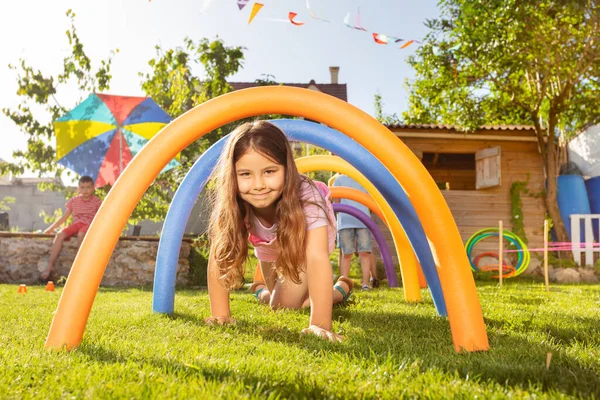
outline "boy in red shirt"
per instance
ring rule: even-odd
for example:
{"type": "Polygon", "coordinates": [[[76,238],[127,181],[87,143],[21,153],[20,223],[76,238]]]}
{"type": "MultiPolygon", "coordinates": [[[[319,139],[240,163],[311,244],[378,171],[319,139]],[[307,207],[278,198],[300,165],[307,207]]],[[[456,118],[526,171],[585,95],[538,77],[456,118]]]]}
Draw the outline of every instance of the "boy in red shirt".
{"type": "Polygon", "coordinates": [[[51,251],[50,258],[47,267],[40,275],[40,280],[46,281],[52,272],[55,262],[59,255],[65,240],[69,240],[72,237],[76,235],[79,247],[90,225],[102,202],[99,198],[94,195],[94,180],[89,176],[83,176],[79,179],[78,186],[78,195],[67,201],[66,206],[66,211],[63,216],[44,231],[44,233],[53,233],[56,228],[61,226],[68,218],[72,213],[73,217],[73,223],[69,226],[61,230],[55,237],[51,251]]]}

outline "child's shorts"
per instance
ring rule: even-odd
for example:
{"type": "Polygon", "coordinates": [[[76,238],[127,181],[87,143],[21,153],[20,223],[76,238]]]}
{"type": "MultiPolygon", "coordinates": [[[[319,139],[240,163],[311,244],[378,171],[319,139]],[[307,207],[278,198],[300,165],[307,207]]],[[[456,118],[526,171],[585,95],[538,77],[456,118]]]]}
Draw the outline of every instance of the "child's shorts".
{"type": "Polygon", "coordinates": [[[338,231],[338,244],[341,249],[343,254],[352,254],[356,252],[363,253],[361,252],[366,252],[370,253],[372,250],[372,239],[370,231],[366,228],[346,228],[338,231]]]}
{"type": "Polygon", "coordinates": [[[89,225],[86,224],[82,222],[77,222],[72,224],[66,228],[62,230],[66,236],[65,235],[65,240],[69,240],[71,237],[76,236],[80,233],[84,233],[85,234],[89,228],[89,225]]]}

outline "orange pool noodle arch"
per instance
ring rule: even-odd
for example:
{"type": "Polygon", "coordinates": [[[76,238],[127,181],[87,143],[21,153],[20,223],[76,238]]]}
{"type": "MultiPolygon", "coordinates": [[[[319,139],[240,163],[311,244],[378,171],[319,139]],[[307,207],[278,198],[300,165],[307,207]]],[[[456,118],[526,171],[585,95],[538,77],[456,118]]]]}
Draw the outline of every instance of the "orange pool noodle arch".
{"type": "Polygon", "coordinates": [[[436,261],[447,308],[454,347],[458,351],[477,351],[489,349],[489,343],[474,280],[458,229],[444,198],[426,169],[408,147],[384,126],[368,114],[341,100],[312,90],[281,86],[266,86],[232,92],[206,102],[189,111],[172,122],[149,142],[136,156],[126,168],[109,193],[97,214],[79,250],[64,288],[45,343],[45,347],[73,349],[81,342],[93,302],[109,259],[129,216],[148,187],[166,164],[179,152],[206,133],[231,122],[253,116],[268,114],[294,115],[321,122],[350,136],[380,160],[404,187],[422,223],[436,261]]]}
{"type": "Polygon", "coordinates": [[[331,195],[332,198],[342,198],[352,200],[357,202],[367,207],[373,212],[387,225],[385,218],[381,210],[377,205],[371,196],[359,190],[353,188],[345,187],[330,187],[331,195]]]}

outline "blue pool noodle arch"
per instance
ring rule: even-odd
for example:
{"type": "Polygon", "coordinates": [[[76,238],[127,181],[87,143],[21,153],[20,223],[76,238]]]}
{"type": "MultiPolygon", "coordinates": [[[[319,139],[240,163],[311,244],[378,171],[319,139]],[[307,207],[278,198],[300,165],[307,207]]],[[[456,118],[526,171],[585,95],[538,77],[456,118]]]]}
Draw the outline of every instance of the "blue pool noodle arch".
{"type": "MultiPolygon", "coordinates": [[[[382,163],[363,147],[346,135],[324,125],[304,120],[281,119],[269,121],[284,131],[290,140],[306,142],[323,148],[332,152],[351,163],[373,184],[386,200],[400,221],[416,254],[428,284],[438,315],[447,316],[446,307],[437,271],[424,230],[411,203],[402,187],[382,163]]],[[[225,144],[227,135],[210,147],[196,162],[188,172],[174,196],[164,222],[158,249],[154,283],[153,304],[153,311],[171,314],[174,310],[174,297],[178,256],[186,224],[194,204],[208,180],[225,144]]],[[[394,282],[389,282],[392,287],[394,282]]]]}

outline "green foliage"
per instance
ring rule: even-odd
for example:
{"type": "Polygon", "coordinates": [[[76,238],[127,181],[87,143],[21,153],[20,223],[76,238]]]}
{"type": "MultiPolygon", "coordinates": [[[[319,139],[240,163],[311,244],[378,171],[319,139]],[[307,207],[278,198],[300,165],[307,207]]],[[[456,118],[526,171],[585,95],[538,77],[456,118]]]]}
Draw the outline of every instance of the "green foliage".
{"type": "Polygon", "coordinates": [[[402,122],[395,112],[390,115],[384,113],[383,108],[384,107],[383,100],[381,95],[378,91],[374,96],[374,101],[375,115],[377,120],[383,124],[388,125],[397,125],[402,123],[402,122]]]}
{"type": "MultiPolygon", "coordinates": [[[[39,214],[39,216],[43,218],[45,224],[46,224],[50,225],[58,220],[63,216],[63,212],[61,208],[57,209],[55,209],[52,214],[48,214],[43,209],[39,214]]],[[[71,215],[66,222],[69,226],[72,220],[72,216],[71,215]]]]}
{"type": "Polygon", "coordinates": [[[6,196],[1,200],[0,201],[0,211],[8,211],[10,210],[10,206],[8,205],[16,203],[14,202],[17,200],[13,197],[6,196]]]}
{"type": "Polygon", "coordinates": [[[344,343],[334,344],[298,333],[307,326],[310,311],[272,310],[260,304],[246,291],[231,293],[232,314],[239,322],[234,326],[208,326],[202,323],[210,309],[207,291],[183,290],[177,292],[175,314],[168,316],[151,312],[152,292],[148,290],[100,288],[81,345],[70,353],[48,351],[43,345],[62,291],[44,292],[44,286],[29,286],[26,295],[16,294],[16,285],[0,285],[0,392],[6,398],[137,398],[320,399],[483,398],[554,398],[600,398],[600,341],[597,328],[599,285],[553,285],[547,293],[542,283],[526,281],[520,277],[505,282],[500,290],[495,282],[477,283],[490,343],[490,351],[457,354],[452,345],[448,319],[437,316],[428,291],[422,291],[424,302],[410,304],[400,300],[398,288],[355,292],[356,304],[333,310],[334,330],[346,336],[344,343]],[[553,355],[549,369],[545,364],[547,352],[553,355]]]}
{"type": "MultiPolygon", "coordinates": [[[[9,66],[17,75],[21,102],[16,109],[2,109],[3,113],[11,119],[27,137],[28,146],[26,151],[13,152],[15,162],[0,165],[0,175],[10,171],[17,175],[29,170],[44,176],[51,175],[59,179],[64,174],[72,178],[75,174],[56,163],[55,138],[52,121],[63,115],[91,93],[110,90],[112,57],[119,51],[113,51],[106,60],[101,60],[97,69],[86,53],[75,28],[75,14],[69,10],[67,14],[71,24],[66,34],[71,50],[63,62],[62,71],[55,76],[47,75],[27,64],[26,60],[20,60],[18,66],[9,66]],[[73,104],[65,105],[58,102],[59,95],[74,87],[79,91],[79,100],[73,104]]],[[[142,89],[174,118],[201,103],[231,90],[226,78],[237,72],[241,66],[243,55],[243,47],[226,47],[221,40],[210,41],[205,39],[195,42],[186,37],[183,47],[163,51],[160,47],[156,48],[157,56],[148,62],[152,72],[140,74],[142,89]],[[196,75],[193,70],[196,65],[202,68],[203,76],[196,75]]],[[[231,127],[226,127],[206,135],[203,139],[191,144],[181,154],[181,166],[160,175],[148,189],[129,219],[129,224],[133,225],[144,219],[156,221],[164,219],[173,194],[185,174],[197,157],[231,127]]],[[[58,179],[54,182],[41,184],[39,189],[61,191],[67,198],[72,195],[69,189],[61,185],[58,179]]],[[[97,190],[96,195],[103,199],[112,187],[108,185],[97,190]]]]}
{"type": "Polygon", "coordinates": [[[521,239],[526,245],[528,241],[524,227],[524,218],[522,208],[521,192],[525,190],[528,182],[522,181],[514,181],[511,186],[510,190],[511,212],[511,216],[510,220],[512,225],[512,232],[521,238],[521,239]]]}
{"type": "MultiPolygon", "coordinates": [[[[31,66],[22,58],[17,65],[8,65],[16,73],[18,86],[17,94],[22,102],[14,109],[2,109],[3,113],[17,125],[22,133],[27,137],[27,151],[14,151],[13,157],[17,161],[0,165],[0,175],[10,171],[15,175],[22,174],[26,169],[35,172],[39,175],[52,175],[59,179],[65,169],[55,162],[54,131],[51,122],[64,114],[70,109],[61,105],[57,99],[64,90],[76,88],[79,92],[80,101],[91,92],[108,90],[111,77],[112,56],[119,50],[112,52],[106,60],[102,60],[99,67],[94,69],[91,61],[85,53],[83,45],[80,41],[74,23],[76,14],[69,10],[66,14],[71,24],[66,33],[72,51],[63,61],[62,71],[55,76],[47,75],[31,66]]],[[[66,190],[59,183],[49,183],[44,186],[57,191],[66,190]]],[[[67,171],[67,176],[73,176],[73,172],[67,171]]]]}
{"type": "MultiPolygon", "coordinates": [[[[13,197],[9,197],[7,196],[0,200],[0,212],[6,211],[10,211],[10,206],[8,205],[15,203],[16,199],[13,197]]],[[[9,229],[9,228],[8,224],[2,223],[4,224],[0,224],[0,231],[5,231],[9,229]]]]}
{"type": "Polygon", "coordinates": [[[572,131],[600,119],[600,113],[596,101],[600,89],[598,79],[600,50],[595,42],[600,31],[598,24],[600,12],[595,1],[566,0],[561,2],[547,1],[533,2],[478,0],[443,0],[440,4],[442,14],[439,18],[426,22],[431,31],[426,38],[426,43],[409,61],[417,73],[417,80],[407,83],[411,91],[409,111],[404,116],[408,122],[455,124],[471,130],[486,124],[538,124],[540,118],[547,122],[555,118],[559,127],[572,131]]]}
{"type": "Polygon", "coordinates": [[[210,249],[206,244],[207,239],[206,235],[201,235],[195,239],[190,249],[189,262],[189,266],[190,270],[189,275],[189,281],[190,285],[195,286],[207,287],[207,272],[210,249]]]}
{"type": "MultiPolygon", "coordinates": [[[[212,42],[205,38],[195,42],[189,38],[184,38],[184,46],[164,51],[160,46],[156,46],[156,57],[148,61],[148,65],[153,69],[151,73],[138,73],[142,80],[142,88],[148,96],[153,98],[168,114],[175,118],[204,102],[234,90],[225,80],[230,76],[236,73],[241,67],[244,56],[244,47],[226,47],[222,40],[218,39],[212,42]],[[194,73],[194,65],[202,65],[205,76],[199,76],[194,73]]],[[[182,153],[182,163],[186,163],[183,170],[187,170],[199,155],[232,129],[238,122],[225,126],[207,134],[200,140],[189,145],[182,153]]]]}
{"type": "Polygon", "coordinates": [[[600,35],[600,8],[595,0],[543,0],[534,2],[482,0],[441,0],[441,17],[426,22],[431,32],[425,37],[425,43],[409,61],[416,73],[416,80],[407,83],[410,90],[409,110],[402,116],[407,123],[435,123],[456,125],[468,130],[491,124],[525,124],[534,126],[549,182],[546,201],[550,213],[557,222],[559,238],[567,236],[556,206],[556,186],[554,178],[558,173],[557,140],[559,136],[569,137],[585,126],[600,121],[600,111],[597,100],[600,96],[600,47],[597,43],[600,35]]]}
{"type": "MultiPolygon", "coordinates": [[[[331,153],[323,148],[305,143],[300,143],[298,142],[293,145],[295,148],[295,158],[299,158],[303,157],[319,155],[330,155],[331,153]]],[[[327,184],[329,179],[333,176],[333,171],[328,171],[320,170],[306,173],[305,175],[309,177],[313,180],[320,181],[327,184]]]]}
{"type": "Polygon", "coordinates": [[[553,266],[555,268],[578,268],[579,266],[575,261],[570,258],[561,257],[561,252],[553,252],[549,251],[548,254],[548,264],[553,266]]]}

